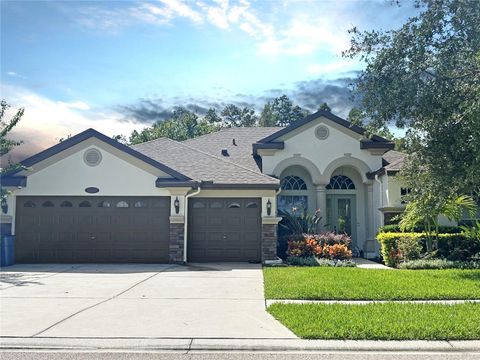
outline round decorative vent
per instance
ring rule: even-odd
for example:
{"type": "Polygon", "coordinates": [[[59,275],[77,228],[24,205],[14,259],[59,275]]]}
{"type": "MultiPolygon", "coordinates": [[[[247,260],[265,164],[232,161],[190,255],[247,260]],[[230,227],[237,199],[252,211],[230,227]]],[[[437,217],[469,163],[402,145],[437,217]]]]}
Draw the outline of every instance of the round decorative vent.
{"type": "Polygon", "coordinates": [[[321,140],[323,140],[327,139],[329,135],[329,128],[323,125],[319,125],[315,130],[316,137],[321,140]]]}
{"type": "Polygon", "coordinates": [[[96,166],[101,163],[102,157],[101,152],[96,149],[91,149],[85,150],[84,156],[84,160],[87,165],[92,166],[96,166]]]}

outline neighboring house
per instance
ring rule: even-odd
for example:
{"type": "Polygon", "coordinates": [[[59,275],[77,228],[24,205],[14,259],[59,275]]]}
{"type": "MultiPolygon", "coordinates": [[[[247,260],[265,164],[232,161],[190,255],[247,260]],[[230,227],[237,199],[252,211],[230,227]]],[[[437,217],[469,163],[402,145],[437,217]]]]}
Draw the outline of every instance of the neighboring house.
{"type": "Polygon", "coordinates": [[[3,228],[16,236],[16,262],[144,262],[263,261],[276,259],[278,208],[287,209],[302,206],[313,212],[319,208],[326,229],[350,232],[354,245],[367,257],[377,256],[379,249],[375,236],[378,228],[403,206],[400,201],[401,189],[394,176],[404,155],[393,151],[393,143],[376,135],[369,139],[364,136],[365,130],[325,111],[320,111],[285,128],[230,128],[182,142],[164,138],[129,147],[91,129],[87,130],[24,161],[28,169],[10,174],[2,179],[2,185],[10,188],[12,193],[8,200],[8,209],[2,217],[3,228]]]}

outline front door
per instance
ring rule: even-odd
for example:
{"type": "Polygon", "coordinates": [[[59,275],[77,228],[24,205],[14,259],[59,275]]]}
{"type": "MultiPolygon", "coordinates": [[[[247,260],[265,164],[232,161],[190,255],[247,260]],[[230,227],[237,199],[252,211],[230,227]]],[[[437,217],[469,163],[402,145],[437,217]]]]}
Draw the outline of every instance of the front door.
{"type": "Polygon", "coordinates": [[[355,195],[327,195],[327,226],[329,230],[338,233],[346,233],[352,237],[352,245],[356,245],[356,203],[355,195]]]}

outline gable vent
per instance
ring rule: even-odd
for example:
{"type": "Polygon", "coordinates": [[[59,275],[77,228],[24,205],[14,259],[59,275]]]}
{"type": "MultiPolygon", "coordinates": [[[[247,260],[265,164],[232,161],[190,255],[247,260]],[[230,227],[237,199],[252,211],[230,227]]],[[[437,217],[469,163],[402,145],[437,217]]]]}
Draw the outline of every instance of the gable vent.
{"type": "Polygon", "coordinates": [[[323,125],[319,125],[315,130],[315,134],[318,139],[323,140],[327,139],[329,135],[329,128],[323,125]]]}
{"type": "Polygon", "coordinates": [[[91,149],[85,150],[84,157],[84,162],[89,166],[95,166],[99,165],[102,159],[102,157],[101,152],[96,149],[91,149]]]}

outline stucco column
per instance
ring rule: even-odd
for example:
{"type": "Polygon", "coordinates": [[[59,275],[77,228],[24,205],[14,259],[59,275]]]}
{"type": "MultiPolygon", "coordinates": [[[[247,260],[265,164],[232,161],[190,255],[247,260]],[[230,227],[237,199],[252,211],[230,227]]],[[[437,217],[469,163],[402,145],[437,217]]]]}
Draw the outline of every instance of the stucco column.
{"type": "Polygon", "coordinates": [[[373,191],[374,189],[373,184],[367,184],[367,214],[366,241],[364,247],[365,256],[372,256],[375,251],[375,245],[374,222],[374,214],[373,191]]]}
{"type": "Polygon", "coordinates": [[[328,219],[326,218],[327,214],[326,189],[326,185],[316,185],[316,208],[320,210],[320,215],[322,218],[320,225],[323,230],[323,226],[327,223],[328,219]]]}

